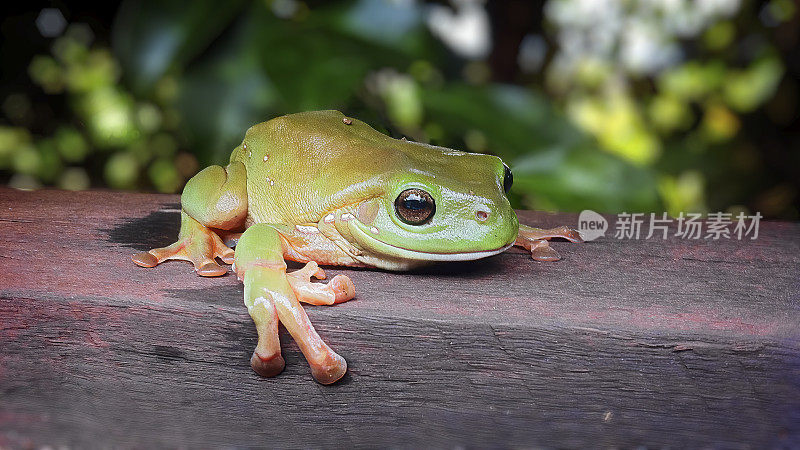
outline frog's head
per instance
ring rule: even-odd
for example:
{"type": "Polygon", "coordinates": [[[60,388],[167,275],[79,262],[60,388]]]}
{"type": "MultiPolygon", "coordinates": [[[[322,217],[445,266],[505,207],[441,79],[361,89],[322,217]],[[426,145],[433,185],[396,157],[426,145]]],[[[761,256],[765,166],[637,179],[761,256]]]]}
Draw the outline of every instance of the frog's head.
{"type": "Polygon", "coordinates": [[[393,161],[392,168],[381,176],[380,195],[361,201],[353,212],[347,231],[360,248],[370,264],[389,269],[405,269],[435,261],[462,261],[482,258],[502,252],[514,243],[518,230],[518,220],[505,194],[511,186],[512,176],[508,167],[496,156],[468,153],[402,140],[392,140],[395,148],[401,150],[403,158],[393,161]]]}

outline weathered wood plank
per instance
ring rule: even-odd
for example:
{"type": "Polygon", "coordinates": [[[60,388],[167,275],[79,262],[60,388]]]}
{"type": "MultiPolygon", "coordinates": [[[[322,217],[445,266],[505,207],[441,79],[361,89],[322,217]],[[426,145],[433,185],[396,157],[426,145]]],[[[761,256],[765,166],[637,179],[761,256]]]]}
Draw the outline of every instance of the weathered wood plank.
{"type": "MultiPolygon", "coordinates": [[[[517,250],[481,262],[446,265],[410,274],[330,268],[355,280],[357,299],[334,307],[305,308],[325,340],[349,361],[350,371],[342,382],[326,388],[313,382],[295,344],[282,332],[287,370],[275,379],[260,379],[247,365],[256,337],[242,301],[242,288],[233,276],[205,280],[194,275],[188,263],[171,262],[154,269],[139,269],[127,259],[130,253],[170,242],[178,231],[177,197],[112,193],[20,192],[0,189],[0,258],[4,272],[0,286],[0,446],[54,445],[95,446],[205,445],[362,446],[547,445],[558,446],[709,445],[759,447],[800,443],[799,224],[763,223],[756,241],[600,241],[579,245],[553,243],[565,259],[555,264],[536,263],[517,250]]],[[[520,212],[523,222],[550,225],[577,223],[575,216],[520,212]]]]}

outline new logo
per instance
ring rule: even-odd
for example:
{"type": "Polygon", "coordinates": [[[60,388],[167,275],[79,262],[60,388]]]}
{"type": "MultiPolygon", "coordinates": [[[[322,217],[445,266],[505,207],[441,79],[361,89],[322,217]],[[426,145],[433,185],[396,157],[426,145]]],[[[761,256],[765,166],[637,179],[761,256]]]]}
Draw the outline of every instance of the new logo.
{"type": "Polygon", "coordinates": [[[591,210],[583,210],[579,216],[578,230],[584,241],[591,241],[604,236],[608,228],[608,223],[606,219],[598,213],[591,210]]]}

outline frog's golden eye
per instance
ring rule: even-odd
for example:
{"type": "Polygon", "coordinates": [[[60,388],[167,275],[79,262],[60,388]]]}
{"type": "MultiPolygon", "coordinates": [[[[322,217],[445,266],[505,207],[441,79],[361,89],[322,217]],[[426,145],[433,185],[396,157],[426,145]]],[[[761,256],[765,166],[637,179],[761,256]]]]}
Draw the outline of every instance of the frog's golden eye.
{"type": "Polygon", "coordinates": [[[395,209],[400,219],[404,222],[411,225],[421,225],[429,221],[433,216],[435,212],[435,203],[433,197],[427,192],[421,189],[415,188],[402,191],[395,201],[395,209]]]}
{"type": "Polygon", "coordinates": [[[503,184],[504,190],[507,194],[508,193],[513,183],[513,175],[509,167],[504,163],[504,171],[505,169],[504,176],[503,184]]]}

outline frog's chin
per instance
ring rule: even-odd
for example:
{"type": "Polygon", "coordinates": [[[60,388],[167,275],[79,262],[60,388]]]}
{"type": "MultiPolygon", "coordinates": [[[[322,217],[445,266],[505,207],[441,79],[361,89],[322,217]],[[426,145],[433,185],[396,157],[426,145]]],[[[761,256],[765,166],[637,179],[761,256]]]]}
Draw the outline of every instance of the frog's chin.
{"type": "Polygon", "coordinates": [[[354,224],[350,230],[361,244],[369,249],[368,251],[377,257],[387,257],[393,260],[400,260],[422,262],[444,262],[467,261],[480,259],[496,255],[505,251],[513,245],[514,241],[501,247],[495,249],[466,252],[454,252],[450,253],[438,252],[425,252],[392,245],[368,234],[369,232],[363,229],[363,224],[354,224]]]}

